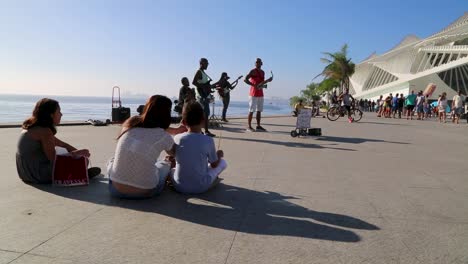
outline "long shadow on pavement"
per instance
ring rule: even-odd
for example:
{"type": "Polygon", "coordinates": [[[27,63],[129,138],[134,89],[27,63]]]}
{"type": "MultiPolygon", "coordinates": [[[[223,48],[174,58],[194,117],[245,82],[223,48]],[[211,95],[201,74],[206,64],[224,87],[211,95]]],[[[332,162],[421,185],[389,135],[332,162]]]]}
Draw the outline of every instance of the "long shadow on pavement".
{"type": "Polygon", "coordinates": [[[395,125],[399,126],[404,125],[406,126],[406,124],[394,123],[377,122],[367,121],[359,121],[358,123],[370,124],[385,125],[395,125]]]}
{"type": "MultiPolygon", "coordinates": [[[[294,142],[289,142],[277,141],[261,139],[247,138],[243,138],[227,137],[223,136],[222,139],[233,140],[252,142],[261,143],[280,145],[288,147],[301,148],[308,148],[329,149],[335,150],[352,151],[357,151],[353,149],[341,148],[335,148],[325,147],[322,145],[306,143],[294,142]]],[[[282,132],[274,132],[277,133],[283,133],[288,134],[290,133],[282,132]]],[[[318,138],[314,137],[316,139],[320,139],[318,138]]]]}
{"type": "MultiPolygon", "coordinates": [[[[246,128],[235,127],[231,127],[225,126],[222,128],[222,131],[225,131],[235,133],[246,133],[246,128]]],[[[220,133],[222,132],[218,132],[218,134],[220,133]]]]}
{"type": "Polygon", "coordinates": [[[152,199],[135,201],[131,200],[123,200],[110,197],[108,190],[108,185],[106,179],[94,179],[88,187],[63,188],[41,185],[34,185],[37,189],[70,199],[74,199],[102,205],[113,206],[139,211],[155,213],[198,224],[227,230],[262,235],[288,236],[345,242],[357,242],[361,239],[356,233],[339,227],[364,230],[380,230],[377,226],[354,217],[333,213],[314,211],[288,201],[297,198],[274,192],[262,192],[229,185],[222,183],[212,190],[204,194],[198,195],[185,195],[177,193],[168,188],[159,196],[152,199]],[[315,222],[321,222],[326,224],[320,224],[315,222]]]}
{"type": "Polygon", "coordinates": [[[341,137],[325,136],[321,136],[316,139],[316,140],[327,141],[339,142],[343,143],[347,143],[360,144],[366,142],[379,142],[384,143],[403,144],[411,144],[409,143],[403,142],[389,141],[377,139],[359,138],[351,138],[341,137]]]}

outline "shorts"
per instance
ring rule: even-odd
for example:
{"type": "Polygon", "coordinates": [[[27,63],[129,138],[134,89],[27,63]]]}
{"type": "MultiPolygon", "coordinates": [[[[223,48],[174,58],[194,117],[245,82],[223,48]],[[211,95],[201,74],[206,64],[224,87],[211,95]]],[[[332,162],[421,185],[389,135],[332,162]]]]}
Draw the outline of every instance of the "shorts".
{"type": "Polygon", "coordinates": [[[417,108],[417,113],[423,113],[423,105],[418,105],[417,108]]]}
{"type": "Polygon", "coordinates": [[[456,107],[458,108],[454,108],[454,111],[456,115],[461,115],[465,112],[464,111],[463,107],[456,107]]]}
{"type": "Polygon", "coordinates": [[[249,96],[249,112],[262,112],[263,110],[264,101],[264,97],[259,97],[249,96]]]}
{"type": "Polygon", "coordinates": [[[407,110],[412,111],[413,111],[414,107],[414,105],[407,105],[406,109],[407,107],[407,110]]]}
{"type": "Polygon", "coordinates": [[[207,98],[198,97],[197,100],[198,102],[202,107],[204,111],[205,115],[205,117],[208,117],[210,114],[209,99],[207,98]]]}
{"type": "Polygon", "coordinates": [[[445,108],[447,107],[438,107],[438,109],[439,113],[443,113],[447,111],[446,110],[445,108]]]}

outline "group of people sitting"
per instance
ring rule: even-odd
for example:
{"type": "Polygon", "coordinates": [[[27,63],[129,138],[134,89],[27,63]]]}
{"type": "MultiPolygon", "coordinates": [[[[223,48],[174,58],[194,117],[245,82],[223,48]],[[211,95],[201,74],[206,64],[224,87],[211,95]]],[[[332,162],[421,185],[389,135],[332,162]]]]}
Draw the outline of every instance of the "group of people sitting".
{"type": "MultiPolygon", "coordinates": [[[[131,117],[124,122],[121,132],[117,139],[115,155],[108,163],[107,168],[109,179],[109,191],[113,196],[126,199],[142,199],[152,197],[162,192],[166,184],[171,184],[178,192],[192,194],[205,192],[219,182],[218,176],[227,166],[222,150],[216,150],[214,140],[201,132],[206,120],[202,106],[196,102],[187,102],[182,108],[182,123],[176,128],[170,128],[172,104],[170,99],[161,95],[154,95],[148,99],[141,115],[131,117]],[[167,155],[164,160],[157,160],[164,150],[167,155]]],[[[56,127],[60,122],[62,116],[58,102],[52,99],[44,98],[37,102],[31,117],[23,123],[21,135],[17,146],[16,161],[17,169],[20,179],[29,184],[48,184],[52,182],[56,151],[56,147],[65,148],[71,156],[89,158],[91,154],[88,149],[77,149],[69,144],[62,141],[56,137],[57,131],[56,127]]],[[[89,168],[88,173],[90,178],[97,176],[101,172],[99,168],[89,168]]]]}
{"type": "MultiPolygon", "coordinates": [[[[197,89],[190,88],[188,78],[182,78],[182,87],[179,94],[179,101],[176,108],[181,116],[181,124],[176,128],[171,128],[172,101],[163,95],[154,95],[139,109],[140,115],[131,117],[124,122],[118,140],[114,157],[107,163],[107,171],[109,178],[109,190],[112,195],[120,198],[135,199],[149,198],[160,193],[168,183],[179,192],[193,194],[205,192],[219,182],[218,176],[227,166],[222,150],[216,150],[212,133],[208,130],[209,106],[209,96],[216,88],[223,99],[223,120],[227,122],[226,113],[229,102],[229,91],[233,89],[242,76],[232,83],[228,83],[229,75],[222,73],[220,80],[214,84],[210,83],[211,79],[205,72],[208,66],[208,59],[202,58],[192,83],[197,89]],[[163,151],[168,155],[162,160],[157,160],[163,151]]],[[[58,102],[52,99],[45,98],[37,102],[31,117],[23,123],[23,130],[19,139],[16,156],[17,169],[20,179],[27,183],[36,184],[45,184],[53,182],[54,164],[58,146],[64,148],[69,155],[76,157],[85,157],[88,162],[91,154],[88,149],[78,149],[56,138],[57,128],[62,116],[58,102]]],[[[246,76],[244,82],[250,86],[249,100],[248,131],[253,131],[251,123],[255,111],[257,124],[255,131],[266,131],[260,124],[263,107],[263,90],[268,82],[273,81],[273,76],[265,80],[262,60],[257,58],[253,69],[246,76]]],[[[87,170],[89,178],[99,175],[101,170],[95,167],[87,170]]]]}

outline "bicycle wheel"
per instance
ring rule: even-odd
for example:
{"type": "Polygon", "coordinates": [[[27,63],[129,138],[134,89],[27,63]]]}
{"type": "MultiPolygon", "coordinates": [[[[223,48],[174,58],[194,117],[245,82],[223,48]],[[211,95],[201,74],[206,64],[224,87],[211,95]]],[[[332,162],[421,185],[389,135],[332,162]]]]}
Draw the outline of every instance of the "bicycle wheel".
{"type": "Polygon", "coordinates": [[[327,118],[331,121],[336,121],[340,116],[340,112],[338,108],[337,107],[334,107],[330,108],[327,112],[327,118]]]}
{"type": "Polygon", "coordinates": [[[357,109],[354,109],[351,114],[352,117],[354,122],[357,122],[361,120],[363,114],[361,110],[357,109]]]}
{"type": "Polygon", "coordinates": [[[291,136],[293,137],[297,137],[298,136],[298,132],[296,130],[292,130],[290,133],[291,136]]]}

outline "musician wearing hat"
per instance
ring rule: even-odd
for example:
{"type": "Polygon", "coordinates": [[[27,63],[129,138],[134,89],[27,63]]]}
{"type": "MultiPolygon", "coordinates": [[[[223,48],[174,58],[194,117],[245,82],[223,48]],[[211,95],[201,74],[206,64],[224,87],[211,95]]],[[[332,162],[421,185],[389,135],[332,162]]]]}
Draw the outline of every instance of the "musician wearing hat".
{"type": "Polygon", "coordinates": [[[228,81],[230,78],[226,72],[222,72],[220,79],[216,84],[217,84],[217,89],[218,93],[222,100],[223,105],[222,116],[222,121],[227,122],[226,115],[227,111],[230,101],[230,91],[236,87],[239,79],[235,80],[232,84],[228,81]]]}

